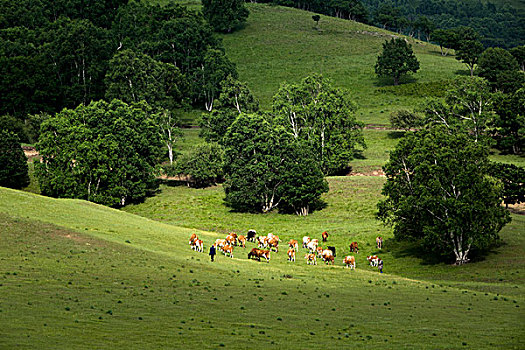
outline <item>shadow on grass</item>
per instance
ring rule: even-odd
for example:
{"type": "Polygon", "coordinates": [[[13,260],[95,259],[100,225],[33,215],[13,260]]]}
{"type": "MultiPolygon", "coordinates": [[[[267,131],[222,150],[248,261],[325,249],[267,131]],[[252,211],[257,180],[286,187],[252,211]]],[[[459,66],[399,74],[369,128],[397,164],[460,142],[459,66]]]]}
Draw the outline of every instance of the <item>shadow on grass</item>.
{"type": "Polygon", "coordinates": [[[455,74],[462,76],[466,76],[470,77],[470,71],[468,70],[457,70],[456,69],[455,74]]]}
{"type": "Polygon", "coordinates": [[[418,241],[399,241],[393,238],[385,240],[384,245],[388,247],[388,251],[391,253],[394,258],[402,258],[409,257],[416,258],[421,260],[421,265],[435,265],[439,264],[443,262],[438,256],[431,254],[421,249],[421,243],[418,241]]]}
{"type": "MultiPolygon", "coordinates": [[[[373,84],[377,87],[383,87],[390,86],[395,87],[393,78],[389,77],[378,77],[373,84]]],[[[402,77],[401,76],[398,87],[399,86],[404,84],[415,83],[416,83],[418,79],[411,75],[407,75],[402,77]]]]}

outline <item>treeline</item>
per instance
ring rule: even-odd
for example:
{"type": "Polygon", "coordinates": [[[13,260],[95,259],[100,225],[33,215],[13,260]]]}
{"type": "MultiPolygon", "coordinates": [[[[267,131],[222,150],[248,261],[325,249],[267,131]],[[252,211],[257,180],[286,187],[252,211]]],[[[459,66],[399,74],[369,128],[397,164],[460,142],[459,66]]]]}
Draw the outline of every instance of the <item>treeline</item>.
{"type": "Polygon", "coordinates": [[[214,35],[213,30],[201,14],[174,4],[159,6],[137,1],[113,0],[90,2],[75,0],[52,1],[48,0],[24,0],[18,1],[0,0],[0,105],[0,116],[9,120],[2,122],[24,131],[18,133],[22,141],[34,143],[43,114],[57,112],[64,108],[71,108],[97,100],[117,97],[129,103],[144,100],[152,105],[167,108],[189,104],[211,106],[219,88],[219,83],[228,75],[237,76],[235,66],[226,57],[220,40],[214,35]],[[148,95],[141,95],[141,91],[146,91],[148,95]]]}
{"type": "Polygon", "coordinates": [[[471,27],[483,36],[481,40],[485,47],[501,47],[508,48],[524,44],[525,28],[523,24],[525,20],[525,13],[506,5],[501,5],[491,2],[483,2],[479,0],[467,0],[463,1],[447,0],[330,0],[258,0],[254,2],[270,3],[283,6],[293,7],[326,15],[370,24],[424,40],[432,40],[431,33],[436,29],[448,29],[463,26],[471,27]]]}

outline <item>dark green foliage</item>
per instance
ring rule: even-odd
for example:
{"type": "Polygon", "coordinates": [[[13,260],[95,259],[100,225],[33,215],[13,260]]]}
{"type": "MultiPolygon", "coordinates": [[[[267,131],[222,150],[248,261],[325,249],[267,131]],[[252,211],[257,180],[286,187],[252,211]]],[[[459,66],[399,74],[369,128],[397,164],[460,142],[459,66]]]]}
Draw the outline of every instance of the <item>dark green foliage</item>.
{"type": "Polygon", "coordinates": [[[109,67],[106,77],[107,90],[106,91],[106,98],[110,100],[117,98],[127,103],[138,102],[143,100],[152,106],[164,108],[172,108],[180,104],[185,84],[182,76],[179,71],[174,65],[157,61],[146,55],[141,53],[136,53],[130,50],[124,50],[116,53],[114,57],[109,61],[109,67]]]}
{"type": "Polygon", "coordinates": [[[509,204],[521,203],[525,202],[525,168],[517,166],[513,164],[508,164],[493,162],[490,166],[490,174],[499,180],[503,183],[503,189],[502,198],[507,208],[509,204]]]}
{"type": "Polygon", "coordinates": [[[456,46],[457,39],[457,35],[455,31],[451,29],[436,29],[432,34],[432,41],[436,43],[440,46],[442,56],[446,56],[449,49],[456,46]]]}
{"type": "Polygon", "coordinates": [[[480,56],[478,62],[478,66],[476,71],[479,76],[488,80],[494,88],[498,89],[499,87],[497,83],[503,73],[507,72],[518,71],[519,67],[517,60],[507,51],[501,48],[487,48],[480,56]]]}
{"type": "Polygon", "coordinates": [[[358,145],[366,148],[362,132],[363,124],[357,121],[354,114],[356,106],[348,97],[346,92],[333,86],[330,80],[320,75],[315,75],[305,78],[300,84],[282,84],[274,98],[273,107],[273,112],[275,116],[275,123],[282,125],[295,139],[307,141],[314,153],[317,160],[320,164],[324,174],[335,174],[347,170],[349,162],[356,154],[358,145]]]}
{"type": "Polygon", "coordinates": [[[18,136],[14,132],[2,129],[0,131],[0,186],[18,189],[25,187],[29,184],[27,159],[21,146],[18,136]]]}
{"type": "Polygon", "coordinates": [[[7,114],[0,116],[0,130],[7,131],[11,132],[17,135],[20,142],[25,142],[27,144],[28,140],[24,130],[24,124],[21,120],[11,115],[7,114]]]}
{"type": "Polygon", "coordinates": [[[199,76],[202,93],[207,111],[211,111],[216,98],[219,96],[221,89],[221,83],[230,76],[235,79],[238,77],[235,66],[226,56],[223,51],[214,49],[208,49],[205,54],[202,69],[199,76]]]}
{"type": "Polygon", "coordinates": [[[378,57],[375,69],[376,74],[380,77],[392,77],[394,81],[394,85],[398,85],[401,77],[411,72],[416,73],[419,68],[419,62],[413,52],[412,47],[405,39],[397,38],[392,38],[390,41],[386,41],[383,45],[383,50],[378,57]]]}
{"type": "Polygon", "coordinates": [[[208,23],[216,30],[214,31],[229,33],[236,27],[245,22],[250,12],[246,8],[243,0],[202,0],[202,12],[208,23]]]}
{"type": "Polygon", "coordinates": [[[509,215],[500,205],[501,188],[492,178],[488,177],[488,148],[479,142],[473,142],[472,138],[464,133],[442,127],[436,127],[414,134],[410,134],[400,141],[384,168],[387,179],[382,192],[388,198],[378,203],[379,217],[385,222],[393,225],[395,236],[400,239],[412,239],[421,240],[423,249],[445,257],[453,256],[457,265],[470,261],[468,255],[471,250],[484,250],[498,238],[498,233],[510,219],[509,215]]]}
{"type": "Polygon", "coordinates": [[[257,100],[253,95],[245,83],[238,81],[229,75],[221,84],[219,98],[215,101],[214,108],[210,113],[203,113],[199,122],[201,129],[201,136],[209,142],[214,142],[223,143],[223,138],[229,126],[231,126],[237,117],[242,113],[251,113],[259,111],[259,104],[257,100]]]}
{"type": "Polygon", "coordinates": [[[475,67],[478,62],[480,56],[484,50],[482,43],[478,40],[479,34],[473,29],[469,27],[461,27],[456,30],[456,40],[453,47],[456,52],[456,59],[462,61],[468,67],[470,71],[470,75],[473,76],[475,67]]]}
{"type": "Polygon", "coordinates": [[[223,180],[223,172],[224,150],[220,145],[207,143],[196,146],[188,153],[178,158],[175,167],[175,171],[178,175],[187,176],[187,182],[189,186],[200,188],[215,185],[223,180]]]}
{"type": "Polygon", "coordinates": [[[496,114],[492,125],[495,129],[493,135],[496,141],[496,146],[505,152],[517,154],[522,153],[525,148],[525,86],[515,92],[507,94],[498,94],[496,98],[495,109],[496,114]]]}
{"type": "Polygon", "coordinates": [[[128,105],[120,100],[114,100],[110,103],[103,101],[93,102],[86,106],[80,105],[74,110],[65,109],[42,123],[40,139],[36,146],[42,157],[42,163],[36,164],[35,169],[43,194],[61,198],[80,198],[111,206],[122,206],[131,201],[141,200],[151,191],[156,189],[158,185],[155,179],[154,168],[159,160],[161,145],[157,125],[152,114],[152,109],[144,102],[128,105]]]}
{"type": "Polygon", "coordinates": [[[241,114],[228,130],[225,139],[225,156],[224,169],[226,180],[224,187],[226,195],[225,200],[227,204],[236,210],[258,212],[268,212],[274,208],[284,206],[285,210],[291,208],[298,214],[307,215],[309,210],[318,204],[321,193],[328,190],[317,161],[308,152],[308,147],[302,146],[281,126],[273,126],[266,116],[255,114],[241,114]]]}
{"type": "Polygon", "coordinates": [[[525,71],[525,45],[521,45],[523,46],[518,46],[511,49],[509,51],[517,61],[519,65],[521,71],[525,71]]]}
{"type": "Polygon", "coordinates": [[[418,114],[414,112],[406,110],[400,110],[391,113],[389,118],[391,123],[392,127],[400,129],[404,129],[405,131],[422,126],[423,124],[423,118],[418,114]]]}

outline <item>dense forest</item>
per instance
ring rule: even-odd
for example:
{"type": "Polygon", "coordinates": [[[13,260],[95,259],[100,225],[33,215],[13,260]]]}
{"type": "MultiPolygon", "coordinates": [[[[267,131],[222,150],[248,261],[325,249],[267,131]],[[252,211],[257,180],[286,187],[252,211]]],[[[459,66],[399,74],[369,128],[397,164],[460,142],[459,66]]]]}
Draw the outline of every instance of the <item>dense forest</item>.
{"type": "Polygon", "coordinates": [[[371,24],[387,29],[426,40],[432,40],[430,33],[436,29],[448,29],[463,26],[471,27],[482,36],[481,42],[487,47],[501,47],[508,48],[523,45],[525,36],[525,11],[488,1],[472,0],[457,1],[453,0],[334,0],[327,1],[317,0],[260,0],[256,2],[268,2],[284,6],[288,6],[336,17],[349,19],[371,24]]]}

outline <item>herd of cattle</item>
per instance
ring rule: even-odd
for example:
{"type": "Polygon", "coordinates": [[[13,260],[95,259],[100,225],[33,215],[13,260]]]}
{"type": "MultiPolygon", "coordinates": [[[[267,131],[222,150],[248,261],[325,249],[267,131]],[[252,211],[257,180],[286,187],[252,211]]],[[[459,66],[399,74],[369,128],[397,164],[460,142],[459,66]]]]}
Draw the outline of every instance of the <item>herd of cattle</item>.
{"type": "MultiPolygon", "coordinates": [[[[226,256],[233,258],[233,247],[237,246],[245,248],[247,241],[252,242],[257,244],[258,248],[253,248],[248,254],[248,259],[255,259],[259,261],[263,258],[269,263],[270,259],[270,254],[272,251],[279,252],[279,244],[281,241],[279,237],[271,233],[265,236],[257,236],[256,230],[249,230],[246,235],[238,235],[235,233],[231,233],[224,239],[217,239],[213,245],[218,250],[226,256]]],[[[336,250],[334,246],[329,246],[325,249],[319,246],[319,240],[304,236],[302,240],[302,248],[308,249],[304,257],[308,265],[309,264],[317,265],[317,259],[320,258],[327,264],[333,264],[336,256],[336,250]]],[[[288,261],[295,262],[296,254],[299,249],[299,244],[297,240],[291,239],[288,243],[288,248],[287,253],[288,257],[288,261]]],[[[196,234],[192,234],[189,240],[189,244],[193,250],[200,252],[204,251],[203,241],[198,238],[196,234]]],[[[352,269],[356,268],[355,258],[352,254],[344,257],[343,262],[346,267],[352,269]]],[[[377,255],[366,256],[370,266],[376,267],[380,265],[381,260],[377,255]]],[[[350,245],[350,252],[359,253],[358,243],[353,241],[350,245]]],[[[378,249],[382,249],[383,241],[382,237],[376,237],[376,245],[378,249]]],[[[322,242],[327,242],[328,234],[326,231],[322,233],[322,242]]]]}

